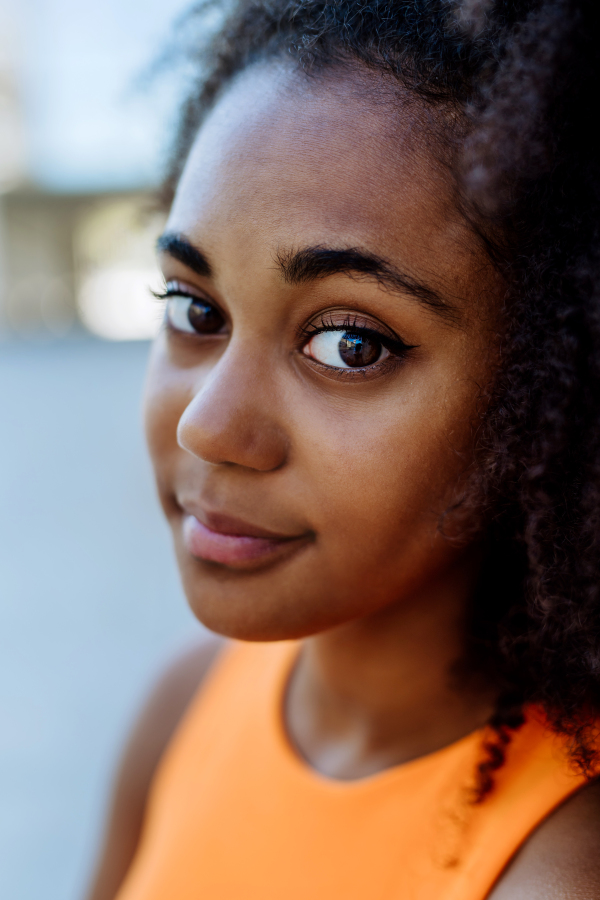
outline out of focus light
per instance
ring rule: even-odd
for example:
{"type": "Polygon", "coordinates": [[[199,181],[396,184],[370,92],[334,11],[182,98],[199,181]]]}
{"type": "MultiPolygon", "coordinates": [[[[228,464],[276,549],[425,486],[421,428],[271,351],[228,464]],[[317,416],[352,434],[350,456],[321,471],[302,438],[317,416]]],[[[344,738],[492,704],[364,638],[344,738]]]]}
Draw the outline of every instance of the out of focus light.
{"type": "Polygon", "coordinates": [[[154,243],[163,226],[164,216],[148,208],[148,198],[132,196],[100,199],[90,206],[80,219],[74,234],[78,313],[82,324],[95,335],[110,340],[149,340],[157,334],[162,318],[163,306],[151,293],[161,289],[162,280],[154,255],[154,243]]]}
{"type": "Polygon", "coordinates": [[[192,0],[108,0],[96,5],[69,0],[0,0],[0,339],[50,340],[78,334],[82,325],[96,335],[113,340],[148,339],[156,332],[160,311],[147,289],[161,287],[152,249],[161,225],[158,214],[150,211],[153,188],[160,180],[179,104],[195,74],[180,53],[172,63],[157,63],[166,47],[178,45],[184,34],[170,38],[172,24],[192,0]]]}
{"type": "Polygon", "coordinates": [[[34,331],[39,331],[41,324],[45,329],[48,337],[63,337],[73,328],[75,315],[69,300],[69,286],[63,277],[32,273],[16,281],[6,304],[6,319],[16,334],[26,335],[34,331]]]}
{"type": "Polygon", "coordinates": [[[137,340],[152,339],[158,331],[162,318],[162,305],[151,293],[151,287],[156,288],[156,270],[125,268],[108,268],[91,273],[83,279],[78,296],[78,303],[81,320],[88,330],[100,337],[111,340],[137,340]]]}

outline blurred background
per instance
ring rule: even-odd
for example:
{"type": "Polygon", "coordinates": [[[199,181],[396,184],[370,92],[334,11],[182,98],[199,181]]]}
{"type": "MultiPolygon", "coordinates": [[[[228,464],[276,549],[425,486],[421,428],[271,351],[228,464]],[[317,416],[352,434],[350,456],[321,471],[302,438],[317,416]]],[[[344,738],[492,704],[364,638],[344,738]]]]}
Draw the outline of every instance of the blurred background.
{"type": "Polygon", "coordinates": [[[148,343],[158,325],[160,310],[148,289],[160,285],[152,248],[163,221],[152,203],[185,81],[183,72],[164,71],[155,79],[147,75],[187,3],[183,0],[106,0],[94,4],[71,0],[0,0],[0,896],[9,900],[71,900],[81,899],[97,841],[111,773],[125,730],[157,670],[174,652],[201,634],[183,599],[172,560],[168,534],[158,511],[141,432],[140,401],[148,343]]]}

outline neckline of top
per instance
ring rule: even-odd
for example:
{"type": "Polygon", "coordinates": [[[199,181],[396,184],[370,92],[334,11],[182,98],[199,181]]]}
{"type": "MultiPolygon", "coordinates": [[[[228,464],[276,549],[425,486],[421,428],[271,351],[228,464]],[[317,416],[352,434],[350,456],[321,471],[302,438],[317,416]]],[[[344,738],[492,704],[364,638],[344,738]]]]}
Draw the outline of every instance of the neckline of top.
{"type": "Polygon", "coordinates": [[[485,729],[479,728],[451,743],[431,752],[399,764],[388,767],[369,775],[354,779],[337,779],[327,775],[314,768],[293,743],[285,722],[285,701],[290,682],[301,652],[301,641],[285,642],[285,647],[281,647],[282,655],[278,660],[278,672],[272,699],[272,727],[278,751],[290,771],[307,785],[338,793],[342,792],[358,794],[387,787],[407,779],[411,779],[437,766],[440,761],[455,757],[457,762],[481,741],[485,729]]]}

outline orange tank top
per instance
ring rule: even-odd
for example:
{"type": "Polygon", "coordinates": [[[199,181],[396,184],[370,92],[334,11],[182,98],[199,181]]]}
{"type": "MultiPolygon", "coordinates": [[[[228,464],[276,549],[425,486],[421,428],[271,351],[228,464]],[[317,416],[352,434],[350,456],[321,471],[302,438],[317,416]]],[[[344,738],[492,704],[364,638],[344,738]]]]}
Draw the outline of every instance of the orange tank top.
{"type": "Polygon", "coordinates": [[[492,793],[478,806],[468,801],[468,790],[481,749],[482,732],[474,733],[439,751],[357,781],[338,781],[319,775],[302,760],[287,741],[282,715],[284,690],[299,649],[297,643],[235,644],[226,650],[190,707],[163,758],[153,784],[140,846],[117,900],[381,900],[483,900],[512,855],[536,825],[584,781],[569,770],[564,749],[532,715],[514,738],[492,793]]]}

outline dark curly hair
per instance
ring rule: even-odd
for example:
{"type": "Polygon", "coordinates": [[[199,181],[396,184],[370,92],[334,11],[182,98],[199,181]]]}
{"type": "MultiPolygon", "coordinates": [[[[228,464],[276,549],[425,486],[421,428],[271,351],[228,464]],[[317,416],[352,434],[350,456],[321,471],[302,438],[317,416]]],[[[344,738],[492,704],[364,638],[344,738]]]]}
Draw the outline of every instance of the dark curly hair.
{"type": "Polygon", "coordinates": [[[464,498],[454,511],[469,528],[489,534],[489,553],[470,614],[466,658],[469,673],[480,670],[497,686],[498,698],[485,757],[479,767],[478,800],[489,791],[513,730],[522,725],[524,705],[540,705],[555,731],[568,737],[575,762],[590,776],[596,766],[595,725],[600,716],[600,159],[595,137],[595,116],[600,86],[600,3],[596,0],[316,0],[234,0],[210,39],[197,38],[192,25],[205,22],[209,2],[194,8],[186,21],[192,56],[199,73],[183,112],[165,193],[172,193],[201,120],[233,77],[254,62],[279,57],[317,77],[333,67],[363,66],[394,79],[432,109],[454,113],[442,116],[447,144],[452,144],[458,201],[506,284],[500,368],[492,384],[483,390],[474,457],[464,498]]]}

